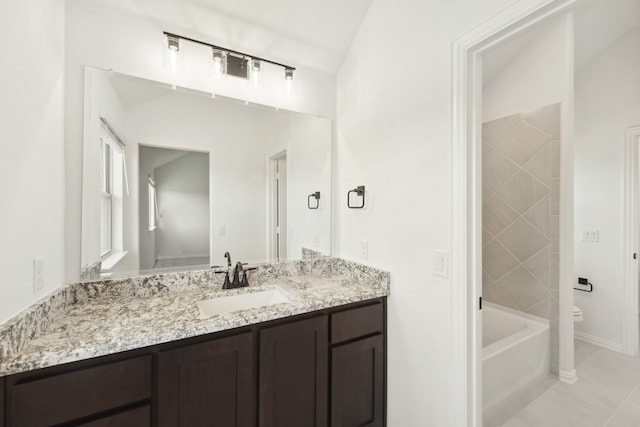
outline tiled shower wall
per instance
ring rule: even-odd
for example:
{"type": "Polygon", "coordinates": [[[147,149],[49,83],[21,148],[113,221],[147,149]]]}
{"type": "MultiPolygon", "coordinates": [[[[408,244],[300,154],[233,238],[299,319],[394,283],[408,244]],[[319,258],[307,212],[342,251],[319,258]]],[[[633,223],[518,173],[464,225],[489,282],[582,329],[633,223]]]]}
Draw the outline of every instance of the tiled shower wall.
{"type": "Polygon", "coordinates": [[[560,145],[560,104],[554,104],[530,113],[515,115],[484,123],[482,149],[483,165],[483,298],[488,301],[545,318],[550,320],[551,334],[552,365],[557,364],[559,276],[559,199],[560,145]]]}

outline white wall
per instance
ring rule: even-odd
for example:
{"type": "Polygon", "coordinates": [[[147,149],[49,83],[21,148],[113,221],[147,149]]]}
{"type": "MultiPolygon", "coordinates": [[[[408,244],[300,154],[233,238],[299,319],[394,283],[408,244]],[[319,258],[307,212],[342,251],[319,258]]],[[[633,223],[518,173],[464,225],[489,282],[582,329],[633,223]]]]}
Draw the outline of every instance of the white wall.
{"type": "Polygon", "coordinates": [[[484,84],[482,97],[483,123],[519,113],[528,113],[544,106],[562,102],[567,92],[567,64],[565,43],[566,37],[566,24],[563,18],[559,18],[540,29],[532,40],[492,79],[484,84]]]}
{"type": "Polygon", "coordinates": [[[159,219],[155,243],[155,253],[157,259],[169,259],[187,257],[209,257],[210,244],[209,239],[210,232],[209,199],[209,158],[208,153],[197,153],[191,152],[159,167],[155,172],[155,177],[159,219]]]}
{"type": "MultiPolygon", "coordinates": [[[[162,65],[163,31],[168,30],[192,35],[190,29],[178,28],[167,28],[165,23],[157,22],[143,16],[131,14],[90,0],[68,0],[66,8],[66,40],[67,46],[65,80],[66,84],[65,124],[66,128],[66,204],[65,227],[67,239],[66,246],[66,279],[75,280],[79,277],[81,229],[82,129],[83,94],[83,66],[88,65],[105,69],[112,69],[123,73],[201,90],[212,90],[206,62],[208,54],[193,46],[185,48],[185,55],[190,52],[186,62],[188,69],[175,79],[162,65]]],[[[229,80],[229,85],[215,89],[219,94],[335,119],[335,76],[302,67],[296,71],[299,78],[297,97],[284,98],[279,87],[257,93],[250,91],[248,87],[229,80]]]]}
{"type": "MultiPolygon", "coordinates": [[[[290,259],[300,259],[303,247],[316,250],[326,254],[331,254],[331,218],[333,202],[331,177],[332,149],[327,144],[331,139],[333,129],[330,121],[316,116],[292,113],[274,115],[269,132],[273,135],[267,150],[268,157],[287,149],[288,178],[288,250],[290,259]],[[320,190],[321,196],[318,209],[307,209],[308,195],[320,190]]],[[[315,207],[315,200],[311,202],[315,207]]]]}
{"type": "Polygon", "coordinates": [[[5,40],[0,66],[3,84],[0,100],[0,145],[3,151],[0,161],[0,271],[2,278],[0,289],[0,322],[4,321],[64,282],[64,199],[65,195],[64,138],[63,118],[64,110],[64,0],[22,0],[17,2],[4,2],[0,16],[0,39],[5,40]],[[37,256],[45,258],[44,289],[34,293],[32,289],[33,261],[37,256]]]}
{"type": "Polygon", "coordinates": [[[338,75],[337,133],[338,157],[338,228],[340,249],[338,255],[388,270],[392,278],[388,317],[388,425],[405,427],[449,426],[449,406],[458,402],[450,402],[451,356],[451,287],[464,285],[431,275],[433,250],[450,248],[451,224],[450,174],[451,118],[451,43],[462,34],[508,5],[511,1],[468,0],[429,2],[417,0],[375,0],[372,5],[338,75]],[[348,210],[345,205],[346,191],[358,185],[366,185],[367,205],[364,210],[348,210]],[[368,261],[360,258],[360,240],[368,241],[368,261]],[[407,67],[397,65],[406,60],[407,67]]]}
{"type": "Polygon", "coordinates": [[[575,83],[575,249],[576,274],[580,277],[587,277],[594,286],[594,293],[574,292],[575,302],[584,312],[584,321],[575,325],[576,330],[616,345],[622,344],[623,270],[622,262],[623,250],[623,186],[624,156],[624,133],[626,128],[640,125],[640,86],[637,81],[640,74],[640,29],[636,29],[621,37],[593,61],[577,73],[575,83]],[[599,230],[599,243],[594,243],[579,241],[581,230],[599,230]]]}

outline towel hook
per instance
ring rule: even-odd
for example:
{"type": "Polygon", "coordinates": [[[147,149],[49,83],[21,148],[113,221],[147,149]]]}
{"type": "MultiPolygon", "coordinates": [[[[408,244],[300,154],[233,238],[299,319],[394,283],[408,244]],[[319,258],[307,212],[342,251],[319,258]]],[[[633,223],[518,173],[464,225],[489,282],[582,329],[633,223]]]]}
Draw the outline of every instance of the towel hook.
{"type": "Polygon", "coordinates": [[[347,196],[347,202],[348,208],[355,209],[362,209],[365,205],[365,186],[361,185],[352,190],[348,191],[347,196]],[[351,200],[351,194],[355,192],[358,197],[362,197],[362,200],[360,205],[354,205],[352,206],[350,202],[351,200]]]}

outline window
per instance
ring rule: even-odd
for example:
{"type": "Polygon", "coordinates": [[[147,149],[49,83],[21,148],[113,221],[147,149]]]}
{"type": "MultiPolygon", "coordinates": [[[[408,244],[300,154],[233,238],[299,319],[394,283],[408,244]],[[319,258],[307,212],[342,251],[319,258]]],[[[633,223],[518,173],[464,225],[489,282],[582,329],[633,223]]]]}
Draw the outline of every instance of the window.
{"type": "Polygon", "coordinates": [[[103,125],[100,135],[100,252],[101,260],[105,263],[109,258],[120,256],[123,251],[124,192],[125,183],[124,156],[122,146],[107,127],[103,125]]]}
{"type": "Polygon", "coordinates": [[[157,227],[157,204],[155,183],[150,176],[148,179],[148,230],[151,231],[155,230],[157,227]]]}
{"type": "Polygon", "coordinates": [[[104,138],[101,138],[101,184],[100,188],[101,194],[101,222],[100,245],[100,253],[101,257],[107,256],[112,250],[112,207],[113,203],[112,190],[113,179],[112,160],[112,147],[106,142],[104,138]]]}

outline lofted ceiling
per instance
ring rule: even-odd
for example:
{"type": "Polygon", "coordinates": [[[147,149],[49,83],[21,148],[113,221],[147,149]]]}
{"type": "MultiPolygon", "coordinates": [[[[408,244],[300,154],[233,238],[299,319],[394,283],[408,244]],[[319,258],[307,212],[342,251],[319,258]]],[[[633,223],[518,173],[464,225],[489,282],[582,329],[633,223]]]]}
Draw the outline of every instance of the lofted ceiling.
{"type": "Polygon", "coordinates": [[[297,66],[303,66],[336,74],[357,31],[373,0],[246,0],[240,1],[218,0],[91,0],[105,5],[141,15],[158,22],[166,31],[189,31],[181,35],[201,37],[205,41],[297,66]]]}
{"type": "MultiPolygon", "coordinates": [[[[574,68],[577,73],[593,60],[624,34],[640,26],[640,0],[586,0],[574,12],[574,68]]],[[[512,39],[486,53],[483,59],[483,81],[485,85],[492,81],[515,57],[546,28],[543,26],[512,39]]]]}

